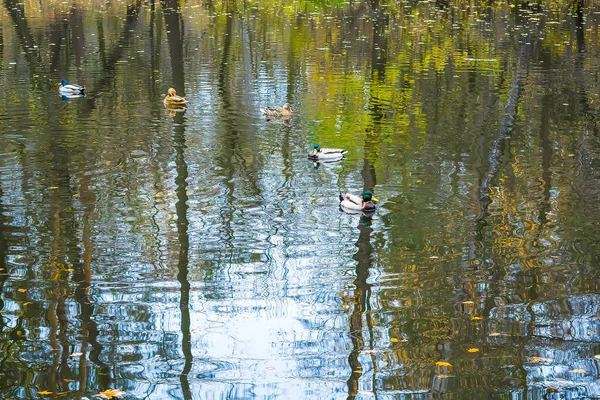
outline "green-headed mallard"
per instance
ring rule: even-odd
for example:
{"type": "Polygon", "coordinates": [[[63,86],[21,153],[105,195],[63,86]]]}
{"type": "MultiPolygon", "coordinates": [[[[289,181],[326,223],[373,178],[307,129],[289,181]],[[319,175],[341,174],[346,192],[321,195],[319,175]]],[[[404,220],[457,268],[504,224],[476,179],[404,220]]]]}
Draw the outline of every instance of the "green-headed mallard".
{"type": "Polygon", "coordinates": [[[362,211],[375,211],[375,204],[378,200],[374,197],[372,192],[369,190],[363,191],[362,198],[356,195],[350,194],[340,195],[339,199],[340,201],[340,206],[349,210],[362,211]]]}
{"type": "Polygon", "coordinates": [[[163,102],[166,107],[168,108],[183,107],[187,102],[185,98],[180,96],[177,96],[174,88],[168,88],[168,93],[163,102]]]}
{"type": "Polygon", "coordinates": [[[308,158],[318,161],[327,162],[338,161],[342,159],[347,150],[336,148],[321,148],[318,144],[314,144],[312,151],[308,153],[308,158]]]}
{"type": "Polygon", "coordinates": [[[276,118],[287,117],[291,116],[292,111],[289,104],[287,103],[282,106],[283,107],[272,106],[268,106],[261,109],[261,112],[268,118],[276,118]]]}
{"type": "Polygon", "coordinates": [[[85,90],[85,87],[80,85],[74,84],[69,84],[67,80],[62,80],[60,85],[59,88],[59,93],[66,96],[73,95],[83,95],[85,90]]]}

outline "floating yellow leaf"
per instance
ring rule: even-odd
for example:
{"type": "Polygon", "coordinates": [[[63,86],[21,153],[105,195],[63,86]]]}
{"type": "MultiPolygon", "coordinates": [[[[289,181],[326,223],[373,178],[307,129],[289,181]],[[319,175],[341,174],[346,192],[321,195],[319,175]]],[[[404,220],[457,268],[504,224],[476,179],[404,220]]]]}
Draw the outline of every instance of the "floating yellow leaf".
{"type": "Polygon", "coordinates": [[[24,293],[28,290],[27,289],[21,288],[17,290],[19,291],[18,292],[24,293]]]}
{"type": "Polygon", "coordinates": [[[23,303],[23,306],[26,306],[32,303],[30,301],[26,301],[28,302],[23,303]]]}
{"type": "Polygon", "coordinates": [[[582,369],[572,369],[574,370],[570,370],[569,372],[576,373],[582,373],[582,374],[587,372],[586,370],[582,369]]]}
{"type": "Polygon", "coordinates": [[[444,361],[437,361],[435,364],[438,366],[448,367],[452,367],[452,364],[449,363],[444,361]]]}
{"type": "Polygon", "coordinates": [[[116,389],[109,389],[99,393],[98,396],[103,397],[109,399],[111,399],[125,395],[126,393],[120,390],[116,389]]]}
{"type": "Polygon", "coordinates": [[[424,181],[420,179],[419,179],[415,181],[417,182],[415,183],[420,183],[424,181]]]}
{"type": "Polygon", "coordinates": [[[478,348],[470,348],[466,351],[469,353],[476,353],[480,351],[478,348]]]}
{"type": "Polygon", "coordinates": [[[80,352],[76,352],[71,354],[70,353],[70,357],[78,357],[84,354],[80,352]]]}
{"type": "Polygon", "coordinates": [[[570,157],[574,157],[576,155],[572,153],[571,153],[567,155],[570,157]]]}
{"type": "Polygon", "coordinates": [[[56,186],[53,186],[49,187],[49,189],[54,190],[54,189],[58,189],[60,187],[56,186]]]}
{"type": "Polygon", "coordinates": [[[484,319],[481,317],[475,316],[470,318],[472,319],[470,320],[477,321],[484,319]]]}
{"type": "Polygon", "coordinates": [[[390,342],[397,343],[398,341],[398,339],[396,338],[390,338],[390,342]]]}
{"type": "Polygon", "coordinates": [[[53,394],[53,392],[45,390],[43,391],[38,391],[37,394],[44,395],[49,395],[53,394]]]}
{"type": "Polygon", "coordinates": [[[493,332],[488,335],[491,337],[495,337],[502,336],[502,334],[497,332],[493,332]]]}
{"type": "Polygon", "coordinates": [[[474,304],[474,301],[465,301],[461,303],[464,304],[470,305],[474,304]]]}
{"type": "Polygon", "coordinates": [[[428,258],[433,259],[437,259],[440,257],[438,256],[431,256],[428,258]]]}
{"type": "Polygon", "coordinates": [[[529,358],[529,362],[534,363],[550,362],[554,361],[552,359],[541,357],[534,356],[529,358]]]}
{"type": "Polygon", "coordinates": [[[71,196],[76,197],[80,197],[80,195],[81,194],[75,193],[71,196]]]}

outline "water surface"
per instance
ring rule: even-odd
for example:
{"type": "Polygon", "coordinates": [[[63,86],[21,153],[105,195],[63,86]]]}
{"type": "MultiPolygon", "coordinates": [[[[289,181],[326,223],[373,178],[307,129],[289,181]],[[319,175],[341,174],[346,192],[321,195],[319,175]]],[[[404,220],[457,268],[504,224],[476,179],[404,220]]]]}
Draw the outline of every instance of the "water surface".
{"type": "Polygon", "coordinates": [[[0,398],[93,398],[108,389],[123,390],[125,399],[292,399],[503,398],[591,398],[600,396],[599,373],[600,139],[600,47],[598,43],[600,8],[590,2],[540,2],[539,6],[485,2],[244,2],[226,1],[42,2],[5,0],[0,7],[0,190],[0,398]],[[338,208],[339,193],[359,193],[369,187],[381,201],[375,216],[348,215],[338,208]],[[314,164],[305,157],[312,144],[348,149],[347,159],[335,164],[314,164]],[[61,78],[87,86],[87,97],[63,100],[56,89],[61,78]],[[295,113],[290,119],[266,121],[259,108],[288,102],[295,113]],[[161,102],[170,86],[189,101],[185,111],[169,112],[161,102]]]}

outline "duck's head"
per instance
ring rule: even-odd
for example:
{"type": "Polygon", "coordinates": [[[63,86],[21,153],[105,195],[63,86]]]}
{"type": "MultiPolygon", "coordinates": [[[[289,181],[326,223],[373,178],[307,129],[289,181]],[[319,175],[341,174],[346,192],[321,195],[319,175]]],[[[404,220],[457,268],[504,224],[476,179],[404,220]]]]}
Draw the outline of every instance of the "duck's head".
{"type": "Polygon", "coordinates": [[[68,81],[64,79],[61,81],[61,86],[66,86],[68,83],[68,81]]]}
{"type": "Polygon", "coordinates": [[[316,155],[319,151],[320,153],[321,149],[319,145],[320,144],[314,144],[313,147],[313,154],[316,155]]]}
{"type": "Polygon", "coordinates": [[[168,96],[176,96],[176,92],[174,88],[169,88],[168,91],[168,96]]]}
{"type": "Polygon", "coordinates": [[[364,190],[362,197],[363,197],[363,201],[367,202],[371,201],[375,202],[379,201],[373,196],[373,194],[370,190],[366,190],[365,192],[364,190]]]}
{"type": "Polygon", "coordinates": [[[291,114],[291,110],[292,111],[289,103],[285,103],[282,108],[290,112],[291,114]]]}

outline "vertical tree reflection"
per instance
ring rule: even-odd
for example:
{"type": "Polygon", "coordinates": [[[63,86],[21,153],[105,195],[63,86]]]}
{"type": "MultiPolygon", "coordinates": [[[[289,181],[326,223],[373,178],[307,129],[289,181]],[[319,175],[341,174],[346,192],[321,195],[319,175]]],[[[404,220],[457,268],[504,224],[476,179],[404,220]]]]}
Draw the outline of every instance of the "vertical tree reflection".
{"type": "MultiPolygon", "coordinates": [[[[387,58],[387,38],[385,34],[389,24],[389,18],[386,12],[380,8],[379,0],[370,0],[370,6],[374,15],[373,34],[371,53],[371,81],[369,97],[369,108],[372,121],[371,126],[367,129],[364,142],[364,158],[361,173],[364,189],[373,189],[377,183],[376,173],[374,164],[378,157],[378,147],[381,141],[381,122],[385,114],[381,99],[376,95],[376,88],[385,81],[385,77],[387,58]]],[[[363,368],[358,358],[364,347],[362,316],[366,312],[366,320],[371,342],[373,337],[371,316],[368,312],[371,292],[371,285],[367,283],[369,272],[373,262],[372,256],[373,250],[371,243],[371,217],[363,215],[358,226],[359,236],[356,245],[359,251],[352,257],[357,261],[354,300],[354,308],[349,322],[351,339],[353,347],[348,359],[352,372],[347,382],[348,386],[348,399],[355,399],[359,389],[359,380],[363,373],[363,368]]],[[[376,366],[375,359],[373,356],[373,389],[375,392],[376,366]]]]}
{"type": "Polygon", "coordinates": [[[185,122],[183,113],[177,113],[174,119],[175,124],[173,140],[176,154],[175,159],[177,175],[175,179],[177,199],[176,207],[177,221],[177,227],[179,246],[178,273],[177,278],[180,284],[180,301],[182,344],[182,350],[185,361],[184,367],[180,375],[180,380],[184,397],[186,400],[192,398],[187,375],[191,370],[193,358],[191,348],[190,315],[189,307],[190,291],[190,284],[188,279],[189,251],[189,235],[188,231],[189,223],[187,216],[188,204],[187,186],[188,168],[185,159],[185,122]]]}
{"type": "MultiPolygon", "coordinates": [[[[8,227],[7,228],[6,218],[4,214],[3,197],[3,193],[2,186],[0,183],[0,291],[2,291],[5,282],[8,277],[8,271],[6,263],[8,252],[8,241],[6,236],[8,227]]],[[[0,335],[4,330],[6,324],[3,317],[1,313],[4,308],[4,303],[3,296],[0,296],[0,335]]]]}
{"type": "MultiPolygon", "coordinates": [[[[184,366],[179,376],[184,400],[192,399],[188,376],[192,367],[193,357],[191,349],[190,314],[189,308],[190,296],[190,284],[188,279],[189,253],[189,222],[187,217],[188,203],[187,187],[188,169],[185,157],[186,144],[185,139],[185,120],[184,113],[177,113],[173,118],[174,127],[173,144],[175,152],[176,177],[175,177],[177,201],[176,206],[176,220],[179,245],[177,278],[180,284],[180,305],[182,342],[181,346],[184,357],[184,366]]],[[[167,0],[161,2],[166,25],[168,42],[171,59],[173,87],[183,95],[185,78],[183,60],[183,24],[178,0],[167,0]]]]}
{"type": "Polygon", "coordinates": [[[181,13],[178,0],[162,0],[161,5],[165,21],[168,41],[171,58],[172,74],[172,85],[181,96],[185,95],[183,61],[183,23],[181,17],[181,13]]]}
{"type": "MultiPolygon", "coordinates": [[[[362,365],[358,359],[362,350],[364,350],[363,325],[363,314],[369,310],[369,300],[371,293],[371,286],[367,281],[370,269],[373,261],[372,257],[373,249],[371,242],[371,218],[367,216],[362,216],[358,226],[359,236],[355,245],[358,249],[352,258],[357,261],[356,270],[356,277],[354,281],[355,288],[354,295],[354,307],[351,315],[349,319],[350,331],[350,336],[353,347],[351,352],[348,358],[348,362],[352,369],[351,374],[347,382],[348,390],[348,399],[354,399],[359,391],[359,380],[363,373],[362,365]]],[[[373,337],[372,326],[370,314],[367,313],[366,318],[371,342],[373,337]]],[[[373,365],[374,369],[373,373],[375,379],[375,362],[373,365]]]]}

